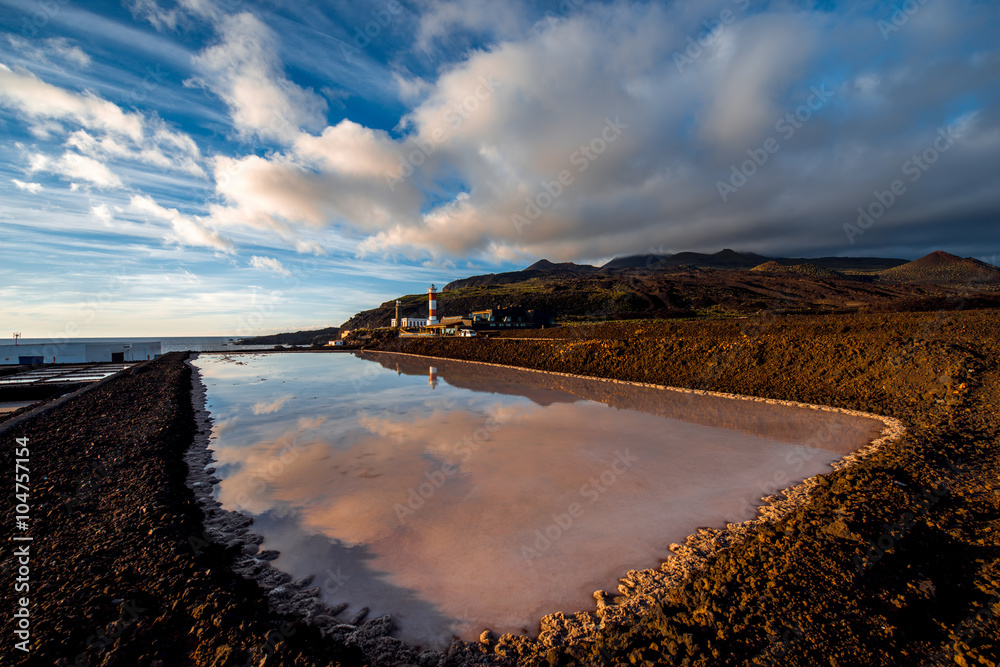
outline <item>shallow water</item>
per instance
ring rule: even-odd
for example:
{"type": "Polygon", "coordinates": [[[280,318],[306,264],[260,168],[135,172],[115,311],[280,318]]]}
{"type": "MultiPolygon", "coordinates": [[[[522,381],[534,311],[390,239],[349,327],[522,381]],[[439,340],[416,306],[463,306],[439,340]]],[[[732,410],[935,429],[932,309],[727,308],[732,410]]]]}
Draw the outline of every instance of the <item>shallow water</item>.
{"type": "Polygon", "coordinates": [[[536,635],[541,615],[594,609],[593,591],[617,589],[617,579],[630,569],[654,568],[670,555],[668,547],[699,528],[752,518],[761,497],[831,468],[829,463],[875,439],[884,427],[880,421],[831,412],[446,361],[399,356],[298,353],[248,356],[201,355],[196,362],[207,386],[219,499],[226,508],[256,515],[254,531],[266,538],[261,548],[281,551],[274,565],[296,578],[313,574],[328,603],[350,603],[342,619],[367,605],[372,617],[392,613],[399,637],[419,647],[442,648],[455,636],[474,641],[484,629],[536,635]]]}

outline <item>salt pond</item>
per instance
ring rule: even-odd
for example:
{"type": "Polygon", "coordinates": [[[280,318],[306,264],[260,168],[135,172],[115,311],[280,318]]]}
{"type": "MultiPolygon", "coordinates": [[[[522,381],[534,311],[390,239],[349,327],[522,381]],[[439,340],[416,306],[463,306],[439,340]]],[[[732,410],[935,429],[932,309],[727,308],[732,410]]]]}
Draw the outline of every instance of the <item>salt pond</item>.
{"type": "Polygon", "coordinates": [[[593,591],[614,589],[626,570],[656,567],[670,555],[668,547],[699,528],[752,519],[762,496],[830,469],[830,463],[878,437],[885,425],[878,420],[833,412],[450,361],[385,354],[296,353],[222,356],[202,354],[195,363],[207,388],[207,407],[214,421],[211,445],[220,482],[215,493],[225,508],[255,516],[254,531],[266,538],[262,548],[281,552],[274,565],[297,578],[313,574],[328,604],[350,603],[343,619],[367,605],[373,617],[392,613],[399,637],[419,647],[442,648],[455,636],[474,641],[485,627],[498,632],[536,634],[541,615],[594,609],[593,591]]]}

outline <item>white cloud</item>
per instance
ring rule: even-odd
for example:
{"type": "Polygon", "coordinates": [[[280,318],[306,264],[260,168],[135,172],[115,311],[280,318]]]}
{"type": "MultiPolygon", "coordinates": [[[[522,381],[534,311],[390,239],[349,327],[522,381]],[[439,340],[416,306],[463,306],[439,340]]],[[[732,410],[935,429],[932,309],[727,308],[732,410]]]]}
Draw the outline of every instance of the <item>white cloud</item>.
{"type": "Polygon", "coordinates": [[[393,72],[393,80],[399,92],[401,99],[408,102],[417,101],[426,94],[432,91],[433,87],[423,79],[419,77],[407,77],[398,72],[393,72]]]}
{"type": "Polygon", "coordinates": [[[76,182],[85,181],[96,187],[104,189],[122,187],[122,180],[104,164],[92,158],[68,151],[58,158],[37,154],[31,158],[30,171],[42,171],[57,174],[68,180],[76,182]]]}
{"type": "MultiPolygon", "coordinates": [[[[280,42],[276,31],[248,12],[226,17],[191,0],[175,5],[141,0],[135,10],[164,29],[180,29],[184,15],[208,17],[219,39],[195,58],[199,76],[191,80],[225,101],[236,132],[243,138],[281,142],[279,151],[217,155],[209,161],[217,195],[203,218],[188,218],[203,232],[235,234],[252,230],[257,240],[276,235],[302,253],[322,253],[323,243],[352,244],[361,253],[441,258],[457,256],[515,259],[534,254],[559,259],[605,257],[665,245],[667,249],[712,248],[724,237],[744,249],[768,250],[774,246],[841,246],[844,204],[890,182],[905,158],[924,147],[928,122],[949,123],[940,99],[993,99],[985,78],[996,58],[969,58],[969,47],[950,47],[960,28],[975,35],[962,39],[992,48],[968,2],[933,9],[950,17],[927,43],[924,29],[895,34],[889,47],[872,25],[870,11],[857,8],[828,13],[779,2],[747,12],[729,1],[578,3],[552,21],[529,3],[422,1],[414,45],[436,63],[419,77],[409,74],[406,56],[393,63],[397,93],[409,108],[391,132],[359,124],[357,115],[327,127],[324,100],[290,79],[280,53],[298,45],[280,42]],[[781,149],[729,202],[720,198],[716,185],[772,135],[780,138],[781,149]],[[776,130],[776,122],[802,107],[816,86],[836,91],[833,102],[807,111],[810,118],[787,137],[776,130]],[[688,49],[725,6],[735,15],[698,54],[688,49]],[[908,55],[903,63],[875,56],[897,46],[908,55]],[[683,68],[673,56],[678,53],[695,53],[683,68]],[[514,215],[531,219],[527,225],[514,225],[514,215]]],[[[126,123],[83,92],[33,116],[37,132],[58,133],[45,121],[87,118],[89,124],[70,135],[68,146],[98,161],[133,159],[199,173],[203,161],[189,137],[177,134],[154,140],[151,119],[138,118],[144,141],[141,147],[120,129],[101,129],[126,123]]],[[[981,147],[978,158],[958,147],[947,158],[979,167],[955,171],[971,176],[955,196],[991,205],[983,149],[998,132],[997,114],[984,112],[962,142],[981,147]]],[[[930,191],[922,186],[892,211],[892,216],[913,212],[930,191]]],[[[37,99],[16,102],[25,114],[55,94],[42,88],[37,99]]],[[[935,170],[934,179],[951,179],[951,171],[935,170]]]]}
{"type": "Polygon", "coordinates": [[[130,201],[130,207],[135,212],[170,222],[174,234],[169,239],[182,245],[187,245],[212,248],[221,252],[230,253],[234,251],[233,244],[215,231],[206,226],[200,218],[192,216],[185,216],[175,209],[168,209],[157,204],[151,197],[144,195],[134,195],[130,201]]]}
{"type": "Polygon", "coordinates": [[[66,60],[80,67],[88,67],[91,63],[91,57],[79,47],[70,43],[66,38],[53,38],[46,40],[46,46],[54,53],[66,60]]]}
{"type": "Polygon", "coordinates": [[[311,254],[319,256],[327,254],[326,250],[319,242],[312,240],[300,240],[302,239],[296,241],[295,245],[297,252],[305,254],[311,254]]]}
{"type": "Polygon", "coordinates": [[[250,156],[239,159],[217,157],[214,162],[217,191],[229,205],[212,207],[210,217],[217,226],[247,226],[274,231],[289,239],[298,239],[296,228],[303,225],[313,229],[322,229],[341,222],[353,229],[377,231],[386,227],[394,219],[413,214],[414,207],[419,206],[420,196],[410,187],[401,187],[392,192],[386,185],[385,175],[376,173],[344,173],[334,170],[318,172],[311,170],[293,155],[276,155],[269,158],[250,156]]]}
{"type": "Polygon", "coordinates": [[[155,0],[129,0],[128,6],[134,18],[138,20],[147,21],[159,31],[173,31],[185,24],[190,15],[205,17],[214,17],[218,15],[218,7],[210,0],[178,0],[178,4],[166,10],[155,0]]]}
{"type": "Polygon", "coordinates": [[[175,7],[168,10],[163,9],[155,0],[132,0],[127,5],[134,18],[147,21],[159,31],[168,30],[176,30],[183,15],[183,8],[175,7]]]}
{"type": "Polygon", "coordinates": [[[39,138],[47,139],[64,131],[63,123],[82,127],[70,133],[65,145],[93,158],[106,159],[110,157],[131,160],[169,170],[180,170],[201,177],[206,175],[200,164],[202,158],[199,147],[190,136],[170,129],[162,119],[124,111],[116,105],[88,91],[78,93],[46,83],[27,71],[14,71],[0,63],[0,104],[20,111],[32,123],[31,130],[39,138]]]}
{"type": "Polygon", "coordinates": [[[253,414],[260,415],[272,414],[280,410],[294,396],[287,395],[269,402],[265,401],[255,403],[252,409],[253,414]]]}
{"type": "Polygon", "coordinates": [[[143,134],[143,119],[140,114],[124,112],[117,106],[89,92],[78,94],[44,82],[29,72],[12,70],[0,63],[0,103],[17,109],[32,119],[72,121],[84,127],[104,130],[126,136],[135,141],[141,141],[143,134]]]}
{"type": "Polygon", "coordinates": [[[217,29],[221,37],[220,43],[208,48],[195,57],[195,62],[203,74],[192,82],[204,86],[228,104],[235,128],[244,137],[257,137],[284,142],[292,142],[301,129],[320,130],[324,125],[327,103],[310,89],[301,88],[286,77],[279,57],[280,47],[276,35],[261,20],[248,12],[220,19],[217,29]]]}
{"type": "Polygon", "coordinates": [[[11,182],[20,190],[29,192],[33,194],[37,194],[43,190],[43,186],[41,184],[33,182],[25,182],[18,179],[11,179],[11,182]]]}
{"type": "Polygon", "coordinates": [[[114,219],[112,214],[107,204],[102,203],[91,207],[91,214],[104,225],[110,227],[114,219]]]}
{"type": "Polygon", "coordinates": [[[712,144],[725,149],[738,151],[759,140],[781,114],[779,100],[788,81],[796,79],[809,60],[811,45],[816,43],[809,23],[801,16],[771,16],[748,20],[723,31],[718,40],[725,55],[707,63],[694,75],[710,79],[711,90],[706,96],[708,104],[702,125],[702,136],[712,144]]]}
{"type": "MultiPolygon", "coordinates": [[[[425,51],[430,51],[436,42],[445,41],[457,31],[468,31],[487,34],[496,38],[523,36],[528,25],[527,14],[523,2],[517,1],[496,2],[491,0],[429,0],[420,16],[416,48],[425,51]]],[[[579,4],[584,0],[564,0],[561,6],[566,5],[572,7],[579,4]]]]}
{"type": "Polygon", "coordinates": [[[271,271],[278,274],[286,277],[291,275],[291,272],[283,266],[279,260],[272,258],[253,255],[249,264],[255,268],[271,271]]]}
{"type": "Polygon", "coordinates": [[[201,154],[196,143],[188,136],[173,132],[165,127],[162,123],[149,123],[156,128],[152,130],[150,139],[139,145],[129,142],[120,136],[108,135],[97,137],[82,129],[71,133],[65,142],[65,146],[74,148],[80,152],[94,157],[132,160],[164,169],[181,171],[200,177],[206,177],[206,173],[196,159],[201,154]]]}
{"type": "Polygon", "coordinates": [[[327,127],[319,137],[303,133],[295,140],[293,149],[296,156],[316,163],[324,169],[341,173],[382,178],[388,173],[397,173],[400,165],[400,148],[386,132],[369,129],[346,119],[335,126],[327,127]]]}
{"type": "Polygon", "coordinates": [[[51,38],[43,40],[29,40],[9,33],[6,37],[10,44],[32,62],[49,64],[58,69],[58,66],[53,64],[50,55],[58,61],[67,62],[81,68],[88,67],[91,63],[91,57],[79,47],[63,37],[51,38]]]}

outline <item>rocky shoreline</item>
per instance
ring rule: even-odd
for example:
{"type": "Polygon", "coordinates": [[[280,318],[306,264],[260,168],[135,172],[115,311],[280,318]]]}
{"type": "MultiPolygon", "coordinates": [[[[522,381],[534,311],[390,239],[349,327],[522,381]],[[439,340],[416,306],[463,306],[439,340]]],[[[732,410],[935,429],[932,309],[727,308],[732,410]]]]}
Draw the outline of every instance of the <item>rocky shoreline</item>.
{"type": "MultiPolygon", "coordinates": [[[[207,453],[190,443],[207,440],[208,425],[192,403],[192,376],[182,354],[169,354],[16,426],[2,438],[28,437],[31,444],[32,498],[32,653],[12,656],[17,664],[196,665],[473,664],[766,664],[996,664],[1000,658],[1000,424],[999,324],[993,310],[942,314],[859,315],[678,323],[633,322],[551,332],[552,340],[415,340],[386,342],[382,349],[840,407],[899,419],[908,432],[848,467],[813,478],[804,497],[779,516],[748,529],[745,539],[720,545],[713,531],[701,531],[683,547],[701,559],[699,569],[680,572],[668,587],[628,572],[616,595],[599,596],[596,611],[579,618],[549,616],[539,640],[485,635],[479,644],[454,643],[445,654],[414,653],[387,637],[385,619],[342,619],[318,605],[308,582],[278,581],[247,522],[218,511],[209,503],[211,472],[189,479],[190,471],[204,471],[207,453]],[[266,588],[242,576],[256,571],[274,584],[266,588]],[[632,608],[622,602],[638,593],[644,604],[632,608]]],[[[15,568],[8,557],[3,566],[9,582],[15,568]]],[[[13,526],[13,506],[6,505],[6,525],[13,526]]],[[[13,609],[12,589],[6,588],[4,604],[13,609]]],[[[13,447],[3,447],[12,467],[13,447]]]]}

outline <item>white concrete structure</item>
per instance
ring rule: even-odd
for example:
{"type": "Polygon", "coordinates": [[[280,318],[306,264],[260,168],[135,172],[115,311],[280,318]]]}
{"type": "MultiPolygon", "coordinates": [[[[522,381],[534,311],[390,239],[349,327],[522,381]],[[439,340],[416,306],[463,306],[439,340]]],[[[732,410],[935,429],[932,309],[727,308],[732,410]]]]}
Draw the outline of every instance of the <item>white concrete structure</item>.
{"type": "Polygon", "coordinates": [[[0,345],[0,365],[68,363],[78,364],[83,363],[145,361],[161,355],[161,342],[121,343],[89,343],[55,342],[44,344],[14,345],[0,345]]]}
{"type": "Polygon", "coordinates": [[[397,325],[397,319],[393,319],[391,323],[391,327],[414,328],[422,327],[428,325],[428,319],[424,318],[401,318],[401,323],[397,325]]]}

